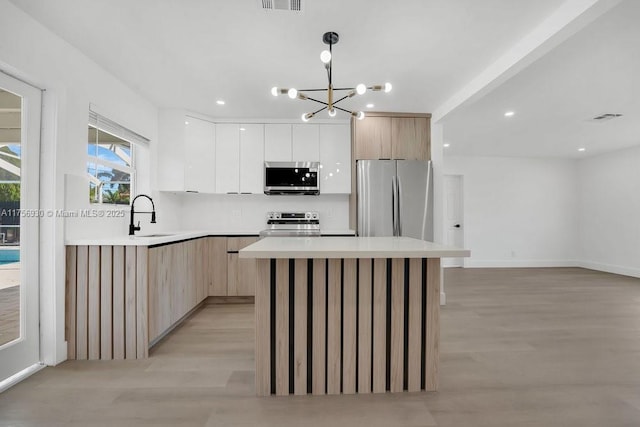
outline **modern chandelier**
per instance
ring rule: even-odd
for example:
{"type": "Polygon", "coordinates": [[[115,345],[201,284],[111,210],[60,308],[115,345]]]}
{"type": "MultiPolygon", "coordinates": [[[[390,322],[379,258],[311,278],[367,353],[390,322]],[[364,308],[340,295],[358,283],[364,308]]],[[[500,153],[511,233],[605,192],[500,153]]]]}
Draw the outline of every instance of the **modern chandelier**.
{"type": "Polygon", "coordinates": [[[332,80],[332,46],[336,44],[339,40],[339,35],[335,32],[326,32],[323,36],[323,42],[329,46],[329,50],[321,51],[320,58],[325,65],[328,79],[328,87],[317,89],[306,89],[284,88],[273,87],[271,90],[272,96],[276,96],[287,94],[288,98],[313,101],[324,106],[316,111],[302,114],[302,120],[307,122],[318,113],[327,110],[329,117],[335,117],[338,110],[345,112],[360,120],[364,119],[365,115],[364,111],[352,111],[339,107],[335,105],[348,98],[351,98],[356,95],[362,95],[368,90],[390,92],[392,88],[391,84],[367,86],[361,82],[356,87],[334,88],[332,80]],[[305,94],[305,92],[323,92],[327,92],[327,101],[325,102],[311,97],[305,94]],[[334,92],[341,92],[348,91],[344,96],[334,99],[334,92]]]}

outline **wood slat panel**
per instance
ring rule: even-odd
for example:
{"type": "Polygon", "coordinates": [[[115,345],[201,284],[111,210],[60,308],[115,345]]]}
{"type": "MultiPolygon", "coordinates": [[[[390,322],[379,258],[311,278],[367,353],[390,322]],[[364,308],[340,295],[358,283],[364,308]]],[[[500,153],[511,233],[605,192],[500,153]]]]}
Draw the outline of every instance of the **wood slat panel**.
{"type": "Polygon", "coordinates": [[[104,245],[100,247],[100,263],[101,267],[100,272],[100,358],[104,360],[109,360],[113,358],[112,344],[113,340],[112,321],[113,306],[112,302],[113,292],[112,280],[113,272],[113,255],[112,246],[104,245]]]}
{"type": "Polygon", "coordinates": [[[343,345],[342,374],[343,378],[342,391],[343,394],[354,394],[356,391],[356,341],[357,305],[357,259],[344,259],[343,286],[343,324],[342,341],[343,345]]]}
{"type": "Polygon", "coordinates": [[[100,359],[100,246],[89,246],[89,261],[88,296],[88,359],[92,360],[96,360],[100,359]]]}
{"type": "Polygon", "coordinates": [[[307,272],[307,259],[295,259],[294,323],[295,327],[294,338],[294,393],[298,395],[307,394],[307,317],[308,313],[307,302],[308,287],[307,272]]]}
{"type": "Polygon", "coordinates": [[[382,393],[386,392],[386,303],[386,259],[374,259],[374,272],[373,315],[373,393],[382,393]]]}
{"type": "Polygon", "coordinates": [[[80,360],[86,360],[88,356],[88,277],[89,264],[88,246],[77,246],[77,267],[76,316],[76,358],[80,360]]]}
{"type": "Polygon", "coordinates": [[[137,329],[136,324],[136,246],[126,246],[125,249],[125,359],[134,359],[138,356],[136,348],[137,342],[136,333],[137,329]]]}
{"type": "Polygon", "coordinates": [[[325,356],[326,344],[326,259],[313,259],[313,326],[312,351],[313,355],[312,364],[312,392],[317,395],[326,393],[326,384],[325,380],[326,370],[326,360],[325,356]]]}
{"type": "Polygon", "coordinates": [[[340,394],[341,390],[340,378],[341,364],[340,352],[341,340],[341,259],[329,259],[328,264],[328,286],[327,331],[327,394],[340,394]]]}
{"type": "Polygon", "coordinates": [[[256,393],[260,396],[267,396],[271,393],[270,374],[270,299],[270,260],[266,259],[259,259],[257,262],[257,277],[255,303],[255,322],[256,320],[255,332],[256,393]]]}
{"type": "Polygon", "coordinates": [[[276,395],[285,395],[289,394],[289,259],[277,259],[276,264],[276,332],[275,340],[276,344],[276,395]]]}
{"type": "Polygon", "coordinates": [[[148,358],[148,325],[147,321],[148,317],[147,303],[148,281],[148,247],[144,246],[137,246],[136,261],[136,350],[137,358],[148,358]]]}
{"type": "Polygon", "coordinates": [[[125,355],[125,253],[124,246],[114,246],[113,249],[113,358],[119,360],[124,359],[125,355]]]}
{"type": "Polygon", "coordinates": [[[370,393],[372,385],[371,370],[372,362],[371,358],[372,322],[372,280],[371,271],[372,259],[358,259],[359,266],[358,271],[359,276],[358,297],[358,393],[370,393]]]}
{"type": "Polygon", "coordinates": [[[67,342],[67,359],[76,359],[76,289],[77,259],[77,246],[66,246],[66,287],[65,338],[67,342]]]}
{"type": "Polygon", "coordinates": [[[412,392],[421,390],[421,334],[422,330],[421,325],[421,317],[422,309],[421,305],[422,299],[422,260],[418,258],[410,259],[409,272],[409,304],[408,357],[408,381],[407,390],[412,392]]]}
{"type": "Polygon", "coordinates": [[[440,298],[440,258],[434,258],[432,259],[427,259],[427,301],[426,306],[427,314],[426,318],[425,369],[425,389],[428,391],[436,391],[438,387],[439,351],[439,331],[440,327],[439,320],[440,298]]]}
{"type": "Polygon", "coordinates": [[[390,392],[399,392],[403,391],[404,369],[404,259],[392,259],[392,266],[391,310],[391,360],[390,367],[391,371],[390,392]]]}

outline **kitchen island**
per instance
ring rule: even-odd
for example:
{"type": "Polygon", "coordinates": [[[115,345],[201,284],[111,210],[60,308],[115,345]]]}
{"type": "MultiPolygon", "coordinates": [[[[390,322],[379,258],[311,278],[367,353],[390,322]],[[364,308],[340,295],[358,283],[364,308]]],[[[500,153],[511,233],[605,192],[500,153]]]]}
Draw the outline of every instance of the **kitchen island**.
{"type": "Polygon", "coordinates": [[[268,237],[240,250],[240,258],[257,258],[257,277],[255,301],[256,335],[256,391],[258,395],[379,393],[428,390],[438,390],[439,307],[440,289],[440,257],[469,257],[470,251],[404,237],[268,237]]]}

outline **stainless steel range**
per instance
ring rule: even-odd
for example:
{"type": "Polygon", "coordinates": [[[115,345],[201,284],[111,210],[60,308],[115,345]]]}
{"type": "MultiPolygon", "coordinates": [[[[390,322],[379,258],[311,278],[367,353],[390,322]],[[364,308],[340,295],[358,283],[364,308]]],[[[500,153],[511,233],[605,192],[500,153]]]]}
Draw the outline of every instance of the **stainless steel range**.
{"type": "Polygon", "coordinates": [[[318,212],[267,212],[267,228],[259,233],[261,237],[270,237],[312,236],[320,236],[320,222],[318,212]]]}

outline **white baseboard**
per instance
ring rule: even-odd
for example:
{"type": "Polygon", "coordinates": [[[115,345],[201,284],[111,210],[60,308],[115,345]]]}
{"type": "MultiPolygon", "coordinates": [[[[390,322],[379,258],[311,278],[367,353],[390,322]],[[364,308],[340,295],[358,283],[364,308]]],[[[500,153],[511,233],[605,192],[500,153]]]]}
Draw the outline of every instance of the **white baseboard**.
{"type": "Polygon", "coordinates": [[[607,264],[590,261],[578,261],[578,266],[583,268],[617,274],[633,277],[640,278],[640,269],[636,268],[607,264]]]}
{"type": "Polygon", "coordinates": [[[557,267],[575,267],[580,266],[578,261],[574,260],[514,260],[510,259],[506,260],[482,260],[466,259],[464,268],[534,268],[557,267]]]}
{"type": "Polygon", "coordinates": [[[0,382],[0,393],[8,389],[14,385],[22,381],[45,367],[45,365],[41,363],[38,363],[28,367],[23,370],[4,380],[0,382]]]}

